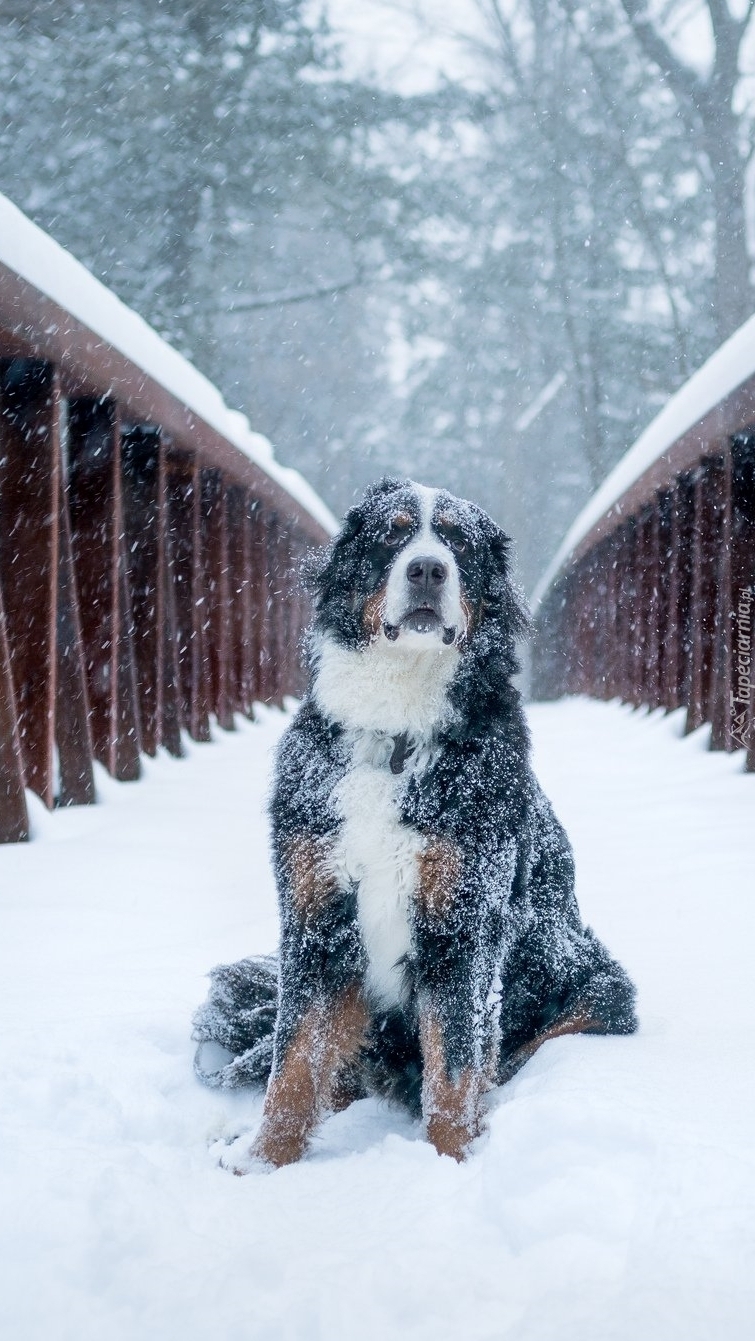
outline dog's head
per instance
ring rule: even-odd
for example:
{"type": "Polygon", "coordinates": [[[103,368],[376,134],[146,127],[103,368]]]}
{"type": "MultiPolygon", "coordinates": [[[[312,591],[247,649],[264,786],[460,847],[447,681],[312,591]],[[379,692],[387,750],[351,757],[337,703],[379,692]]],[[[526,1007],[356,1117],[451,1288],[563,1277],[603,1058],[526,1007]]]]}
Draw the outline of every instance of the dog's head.
{"type": "Polygon", "coordinates": [[[445,491],[427,488],[408,480],[385,478],[368,489],[362,501],[349,511],[316,577],[317,628],[344,647],[358,647],[381,639],[401,650],[469,646],[479,630],[494,623],[512,640],[527,631],[527,613],[509,577],[509,539],[482,509],[445,491]]]}

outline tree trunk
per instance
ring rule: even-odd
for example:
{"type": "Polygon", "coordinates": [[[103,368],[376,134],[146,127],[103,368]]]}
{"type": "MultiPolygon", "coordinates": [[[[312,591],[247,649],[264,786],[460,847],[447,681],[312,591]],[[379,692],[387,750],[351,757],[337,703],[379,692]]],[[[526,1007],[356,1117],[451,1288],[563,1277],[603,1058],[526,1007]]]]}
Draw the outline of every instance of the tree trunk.
{"type": "Polygon", "coordinates": [[[755,306],[755,297],[750,286],[745,214],[745,167],[737,147],[737,122],[732,112],[724,106],[706,117],[705,131],[706,149],[712,175],[711,191],[715,226],[715,259],[714,292],[715,314],[719,339],[724,341],[751,315],[755,306]]]}

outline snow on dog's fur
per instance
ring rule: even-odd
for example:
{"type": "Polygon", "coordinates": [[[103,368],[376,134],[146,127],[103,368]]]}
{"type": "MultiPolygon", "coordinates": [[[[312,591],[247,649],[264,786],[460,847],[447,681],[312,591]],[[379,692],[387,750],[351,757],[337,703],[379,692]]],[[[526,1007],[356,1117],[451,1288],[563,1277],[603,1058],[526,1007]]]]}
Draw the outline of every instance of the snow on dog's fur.
{"type": "Polygon", "coordinates": [[[195,1017],[198,1073],[212,1085],[268,1082],[262,1126],[251,1156],[277,1166],[300,1158],[321,1115],[369,1093],[381,1093],[421,1113],[435,1149],[461,1160],[483,1126],[485,1090],[506,1079],[547,1039],[577,1031],[626,1033],[635,1029],[634,990],[625,973],[579,918],[570,844],[532,772],[522,704],[511,677],[516,673],[515,640],[526,632],[527,614],[509,575],[509,540],[482,510],[445,492],[388,478],[375,485],[349,514],[319,569],[309,689],[279,748],[270,819],[281,916],[277,1010],[272,1009],[275,965],[257,958],[214,970],[209,1000],[195,1017]],[[224,1045],[225,1066],[209,1060],[208,1042],[224,1045]]]}

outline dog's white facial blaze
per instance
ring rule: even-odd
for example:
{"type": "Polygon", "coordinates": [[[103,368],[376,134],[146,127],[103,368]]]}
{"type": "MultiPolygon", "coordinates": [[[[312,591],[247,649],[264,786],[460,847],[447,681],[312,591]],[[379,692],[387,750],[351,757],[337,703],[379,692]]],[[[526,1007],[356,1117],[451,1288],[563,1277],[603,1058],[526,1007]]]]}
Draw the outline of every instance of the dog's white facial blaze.
{"type": "Polygon", "coordinates": [[[387,582],[383,613],[384,624],[400,631],[397,641],[418,646],[428,639],[438,641],[442,639],[444,630],[454,629],[456,637],[465,629],[466,619],[461,600],[461,583],[455,556],[432,529],[432,522],[439,491],[414,483],[413,489],[420,506],[420,528],[408,545],[400,551],[393,565],[387,582]],[[438,624],[422,632],[401,625],[406,615],[422,603],[422,598],[409,580],[408,573],[411,563],[421,558],[436,561],[445,568],[447,576],[437,597],[438,624]]]}

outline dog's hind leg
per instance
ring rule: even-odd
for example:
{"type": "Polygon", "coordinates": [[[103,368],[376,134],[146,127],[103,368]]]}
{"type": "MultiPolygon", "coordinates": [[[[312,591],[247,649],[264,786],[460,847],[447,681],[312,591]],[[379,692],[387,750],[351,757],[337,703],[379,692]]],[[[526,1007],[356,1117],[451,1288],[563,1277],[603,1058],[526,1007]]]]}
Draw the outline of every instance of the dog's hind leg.
{"type": "Polygon", "coordinates": [[[555,1038],[582,1033],[605,1034],[611,1032],[610,1028],[598,1017],[590,1013],[589,1007],[578,1007],[571,1012],[559,1018],[532,1038],[502,1058],[498,1076],[498,1083],[505,1083],[528,1061],[543,1044],[555,1038]]]}
{"type": "Polygon", "coordinates": [[[510,1001],[507,1016],[509,1028],[504,1030],[501,1042],[498,1082],[505,1083],[529,1060],[543,1043],[556,1038],[580,1033],[597,1034],[630,1034],[636,1029],[635,990],[627,974],[587,927],[580,938],[570,939],[571,956],[560,956],[560,971],[546,959],[535,974],[531,961],[526,972],[520,960],[517,966],[525,991],[520,993],[517,1010],[515,1001],[510,1001]],[[531,993],[536,981],[540,992],[531,993]]]}
{"type": "Polygon", "coordinates": [[[252,1149],[253,1156],[276,1167],[295,1162],[300,1158],[324,1108],[330,1103],[339,1076],[358,1052],[367,1031],[368,1014],[359,985],[353,984],[335,999],[316,1002],[308,1008],[289,1041],[282,1056],[276,1063],[267,1088],[261,1129],[252,1149]]]}

